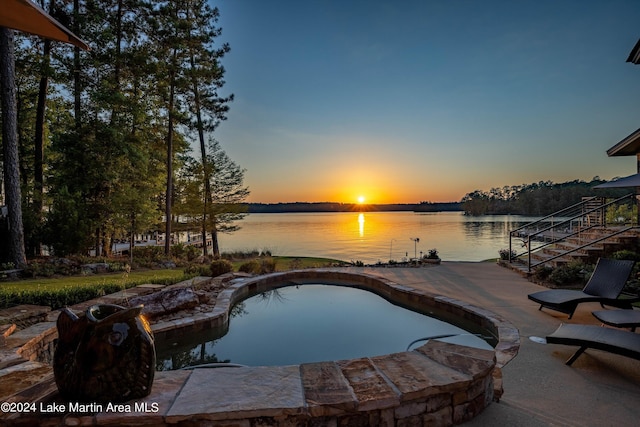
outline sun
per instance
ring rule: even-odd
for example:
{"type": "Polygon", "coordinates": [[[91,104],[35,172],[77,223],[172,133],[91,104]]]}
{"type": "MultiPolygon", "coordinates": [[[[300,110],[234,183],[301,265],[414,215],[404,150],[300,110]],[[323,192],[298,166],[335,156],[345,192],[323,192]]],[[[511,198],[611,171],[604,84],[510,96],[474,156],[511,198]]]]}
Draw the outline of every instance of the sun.
{"type": "Polygon", "coordinates": [[[363,196],[361,195],[357,197],[358,204],[364,204],[366,200],[367,199],[363,196]]]}

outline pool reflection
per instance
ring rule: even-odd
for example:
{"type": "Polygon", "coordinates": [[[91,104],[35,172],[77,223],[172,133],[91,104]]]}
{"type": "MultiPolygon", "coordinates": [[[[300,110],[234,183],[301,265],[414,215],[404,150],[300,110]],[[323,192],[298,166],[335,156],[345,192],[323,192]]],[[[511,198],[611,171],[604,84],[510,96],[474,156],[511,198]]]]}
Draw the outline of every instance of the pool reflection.
{"type": "Polygon", "coordinates": [[[232,311],[229,331],[210,331],[157,345],[157,370],[167,370],[205,363],[228,362],[252,366],[271,365],[286,365],[374,356],[404,351],[412,341],[429,335],[457,334],[445,340],[464,345],[492,349],[488,343],[451,324],[395,305],[374,293],[351,287],[317,284],[306,284],[299,286],[291,286],[256,295],[235,306],[232,311]]]}

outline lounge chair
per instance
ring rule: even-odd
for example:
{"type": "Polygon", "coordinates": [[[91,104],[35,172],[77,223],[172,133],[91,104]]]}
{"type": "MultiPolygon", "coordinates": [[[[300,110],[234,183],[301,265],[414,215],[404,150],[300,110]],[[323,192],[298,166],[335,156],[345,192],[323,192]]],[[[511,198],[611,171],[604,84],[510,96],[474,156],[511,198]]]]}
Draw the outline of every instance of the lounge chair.
{"type": "Polygon", "coordinates": [[[629,331],[593,325],[569,324],[561,324],[557,330],[546,338],[547,343],[580,346],[580,347],[565,363],[570,366],[586,349],[591,348],[605,351],[636,359],[640,359],[640,335],[629,331]]]}
{"type": "Polygon", "coordinates": [[[636,298],[618,298],[634,266],[634,261],[605,259],[600,258],[594,271],[588,282],[582,290],[555,289],[542,291],[528,295],[529,299],[540,304],[540,310],[544,307],[568,314],[570,320],[579,304],[585,302],[599,302],[604,308],[604,305],[628,309],[632,308],[631,304],[640,300],[636,298]]]}
{"type": "Polygon", "coordinates": [[[640,324],[640,310],[630,309],[632,310],[601,310],[592,312],[593,316],[604,324],[620,328],[629,328],[633,333],[640,324]]]}

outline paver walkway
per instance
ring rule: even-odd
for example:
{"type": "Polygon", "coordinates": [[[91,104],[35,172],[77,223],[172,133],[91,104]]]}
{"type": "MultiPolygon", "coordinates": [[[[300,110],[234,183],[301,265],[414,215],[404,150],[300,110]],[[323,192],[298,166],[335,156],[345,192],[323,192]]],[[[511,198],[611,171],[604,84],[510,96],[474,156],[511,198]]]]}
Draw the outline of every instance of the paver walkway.
{"type": "Polygon", "coordinates": [[[575,347],[536,343],[528,337],[543,337],[552,332],[562,323],[600,324],[590,313],[601,308],[599,304],[581,304],[570,321],[565,314],[547,310],[539,311],[538,305],[527,299],[527,294],[545,289],[528,281],[514,272],[491,263],[443,262],[440,266],[431,268],[362,268],[364,272],[383,276],[397,282],[469,302],[497,313],[513,323],[520,330],[521,344],[519,354],[503,369],[504,393],[500,402],[492,404],[479,416],[464,425],[475,426],[501,425],[518,426],[626,426],[637,425],[640,415],[640,361],[595,350],[588,350],[570,368],[563,363],[574,353],[575,347]]]}

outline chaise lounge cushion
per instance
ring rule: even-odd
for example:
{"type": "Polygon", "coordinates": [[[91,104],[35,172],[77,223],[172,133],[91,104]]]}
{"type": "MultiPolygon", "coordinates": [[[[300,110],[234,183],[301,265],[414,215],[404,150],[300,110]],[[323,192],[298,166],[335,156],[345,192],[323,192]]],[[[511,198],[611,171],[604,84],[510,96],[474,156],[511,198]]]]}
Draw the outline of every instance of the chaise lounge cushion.
{"type": "Polygon", "coordinates": [[[578,304],[586,302],[598,302],[605,305],[623,308],[631,308],[631,303],[638,299],[618,299],[621,292],[634,266],[634,261],[606,259],[600,258],[594,271],[588,282],[582,290],[555,289],[542,291],[527,295],[529,299],[540,304],[540,310],[544,307],[569,314],[569,318],[571,318],[578,304]]]}
{"type": "Polygon", "coordinates": [[[587,348],[591,348],[605,351],[637,359],[640,359],[640,335],[629,331],[593,325],[567,324],[561,324],[557,330],[546,338],[547,343],[580,346],[580,349],[565,363],[570,366],[587,348]]]}
{"type": "Polygon", "coordinates": [[[620,328],[630,328],[633,332],[640,324],[640,310],[629,309],[631,310],[600,310],[591,312],[593,316],[604,324],[620,328]]]}

